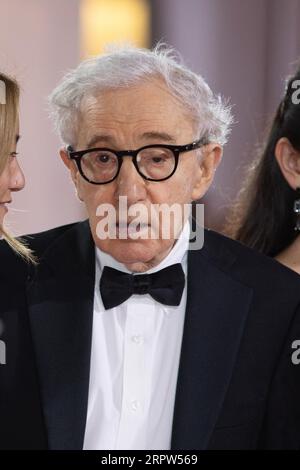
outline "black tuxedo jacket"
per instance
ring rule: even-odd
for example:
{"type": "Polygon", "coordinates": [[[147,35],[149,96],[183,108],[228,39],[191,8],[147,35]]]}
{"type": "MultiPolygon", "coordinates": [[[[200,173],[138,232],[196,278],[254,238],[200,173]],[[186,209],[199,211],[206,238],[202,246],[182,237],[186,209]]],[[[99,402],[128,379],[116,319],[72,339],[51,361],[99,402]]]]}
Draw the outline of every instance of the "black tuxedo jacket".
{"type": "MultiPolygon", "coordinates": [[[[175,403],[172,433],[172,449],[300,449],[300,366],[292,363],[292,342],[300,339],[300,277],[280,264],[214,232],[205,230],[204,249],[188,252],[187,305],[175,403]]],[[[0,254],[1,317],[5,328],[0,339],[6,343],[6,365],[0,365],[1,401],[0,448],[19,448],[82,449],[86,420],[90,363],[95,266],[94,246],[87,221],[51,230],[28,238],[29,243],[41,260],[37,269],[31,270],[1,241],[0,254]]]]}

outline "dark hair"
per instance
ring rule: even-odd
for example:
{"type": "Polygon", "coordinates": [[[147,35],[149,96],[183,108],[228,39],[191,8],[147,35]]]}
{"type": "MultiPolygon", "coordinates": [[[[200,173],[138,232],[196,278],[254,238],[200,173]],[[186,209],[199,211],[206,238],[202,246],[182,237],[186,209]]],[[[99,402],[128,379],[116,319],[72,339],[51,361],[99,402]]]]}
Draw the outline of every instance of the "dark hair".
{"type": "Polygon", "coordinates": [[[295,93],[294,80],[300,80],[300,67],[294,76],[288,81],[284,97],[278,107],[261,154],[247,170],[246,177],[242,188],[227,220],[224,232],[228,235],[255,249],[269,256],[274,256],[288,246],[297,237],[297,233],[294,229],[295,219],[293,212],[293,204],[297,193],[288,185],[282,173],[275,157],[275,149],[277,141],[282,137],[286,137],[294,148],[300,151],[300,107],[292,97],[295,93]]]}

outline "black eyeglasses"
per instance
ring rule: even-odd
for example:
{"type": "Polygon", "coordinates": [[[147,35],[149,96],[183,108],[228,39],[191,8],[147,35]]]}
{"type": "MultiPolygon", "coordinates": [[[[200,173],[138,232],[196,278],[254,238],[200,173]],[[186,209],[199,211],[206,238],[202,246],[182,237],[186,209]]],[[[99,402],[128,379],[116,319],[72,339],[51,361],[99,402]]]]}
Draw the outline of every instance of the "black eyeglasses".
{"type": "Polygon", "coordinates": [[[127,156],[131,157],[134,165],[138,173],[145,179],[151,181],[163,181],[171,177],[177,169],[179,156],[182,153],[194,150],[209,143],[204,137],[189,144],[180,146],[174,145],[163,145],[157,144],[145,146],[136,150],[128,150],[116,151],[106,148],[95,148],[77,151],[74,151],[72,147],[68,145],[67,149],[70,159],[74,159],[81,175],[85,180],[92,184],[106,184],[111,182],[116,179],[120,171],[123,161],[123,157],[127,156]]]}

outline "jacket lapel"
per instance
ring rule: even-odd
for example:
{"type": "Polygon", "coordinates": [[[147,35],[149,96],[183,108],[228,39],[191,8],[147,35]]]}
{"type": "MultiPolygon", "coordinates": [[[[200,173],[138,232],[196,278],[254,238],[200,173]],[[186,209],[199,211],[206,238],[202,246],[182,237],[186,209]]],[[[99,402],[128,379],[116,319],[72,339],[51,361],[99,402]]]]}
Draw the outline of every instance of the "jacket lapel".
{"type": "Polygon", "coordinates": [[[85,428],[88,394],[93,310],[94,286],[94,248],[87,222],[75,225],[61,236],[47,250],[41,261],[34,279],[28,289],[29,312],[32,334],[37,360],[39,379],[41,388],[42,402],[48,437],[48,444],[50,449],[82,449],[85,428]]]}
{"type": "Polygon", "coordinates": [[[206,232],[205,241],[205,246],[202,250],[189,252],[188,271],[188,290],[185,322],[177,386],[174,414],[171,449],[203,449],[207,448],[210,437],[219,415],[231,377],[249,308],[252,296],[252,289],[235,280],[228,274],[227,270],[235,261],[234,255],[229,252],[210,255],[210,251],[218,252],[218,243],[214,248],[209,241],[210,234],[206,232]],[[219,260],[215,263],[213,258],[219,260]]]}

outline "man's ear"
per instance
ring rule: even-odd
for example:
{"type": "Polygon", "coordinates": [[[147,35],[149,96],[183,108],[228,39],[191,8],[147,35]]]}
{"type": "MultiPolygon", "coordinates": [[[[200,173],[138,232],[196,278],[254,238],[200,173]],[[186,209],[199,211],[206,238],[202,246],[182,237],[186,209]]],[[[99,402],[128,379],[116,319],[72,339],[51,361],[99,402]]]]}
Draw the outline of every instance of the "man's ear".
{"type": "Polygon", "coordinates": [[[295,190],[298,187],[300,187],[300,152],[294,148],[288,139],[282,136],[277,142],[275,148],[275,156],[281,171],[284,177],[291,188],[295,190]]]}
{"type": "Polygon", "coordinates": [[[60,149],[60,156],[63,162],[70,172],[70,175],[76,188],[77,196],[80,200],[80,201],[84,201],[83,200],[80,194],[79,181],[80,175],[77,167],[74,161],[70,159],[67,151],[64,147],[60,149]]]}
{"type": "Polygon", "coordinates": [[[70,172],[71,177],[74,183],[75,185],[76,183],[76,175],[78,172],[74,161],[69,158],[69,155],[66,149],[64,147],[60,149],[60,156],[63,162],[70,172]]]}
{"type": "Polygon", "coordinates": [[[196,182],[193,189],[192,194],[192,201],[202,198],[209,188],[213,180],[215,172],[217,168],[221,161],[223,152],[222,148],[219,144],[215,143],[211,143],[202,148],[202,155],[199,160],[198,164],[199,166],[199,170],[196,178],[196,182]]]}

